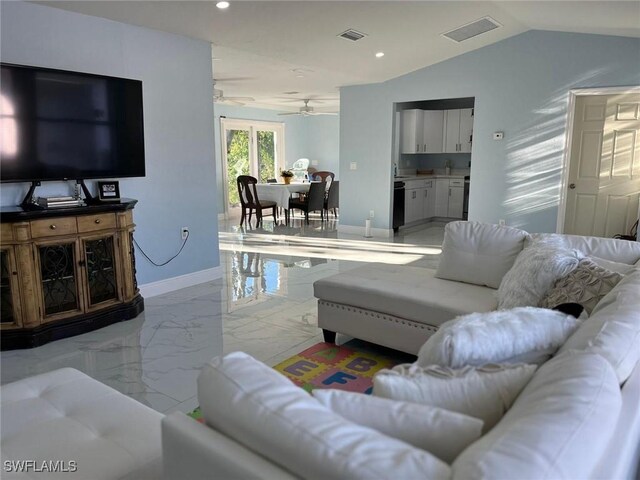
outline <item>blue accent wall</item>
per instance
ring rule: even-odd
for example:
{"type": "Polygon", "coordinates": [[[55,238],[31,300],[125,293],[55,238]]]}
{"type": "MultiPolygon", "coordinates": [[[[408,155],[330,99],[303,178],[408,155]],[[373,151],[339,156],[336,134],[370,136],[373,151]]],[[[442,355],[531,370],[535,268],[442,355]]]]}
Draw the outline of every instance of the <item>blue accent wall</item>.
{"type": "MultiPolygon", "coordinates": [[[[143,92],[146,162],[146,177],[120,180],[120,195],[140,200],[133,214],[136,225],[135,239],[155,261],[164,261],[176,253],[182,243],[180,228],[187,225],[190,229],[189,241],[180,256],[165,267],[154,267],[136,251],[136,264],[139,285],[219,266],[216,184],[214,157],[211,48],[209,43],[189,38],[26,2],[1,2],[0,53],[3,62],[40,66],[143,80],[143,92]]],[[[28,188],[28,184],[1,184],[1,205],[18,205],[28,188]]],[[[48,182],[37,190],[37,195],[62,195],[72,192],[73,182],[48,182]]]]}
{"type": "Polygon", "coordinates": [[[552,232],[556,230],[569,91],[576,88],[640,85],[640,39],[632,38],[545,31],[529,31],[522,34],[383,83],[345,87],[341,91],[340,152],[341,198],[341,225],[363,226],[370,209],[376,210],[373,227],[388,229],[390,224],[392,176],[392,140],[394,103],[447,98],[475,97],[474,140],[472,153],[469,219],[495,223],[500,219],[533,232],[552,232]],[[493,131],[504,131],[504,141],[493,141],[493,131]],[[350,170],[349,164],[355,161],[359,165],[356,171],[350,170]]]}

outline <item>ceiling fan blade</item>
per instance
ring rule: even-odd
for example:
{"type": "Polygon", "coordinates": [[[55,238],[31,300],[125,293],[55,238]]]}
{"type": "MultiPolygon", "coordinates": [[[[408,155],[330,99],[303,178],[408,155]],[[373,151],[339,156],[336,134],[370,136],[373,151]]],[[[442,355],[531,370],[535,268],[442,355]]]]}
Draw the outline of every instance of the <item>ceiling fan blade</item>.
{"type": "Polygon", "coordinates": [[[302,113],[300,112],[286,112],[282,113],[278,113],[279,116],[283,116],[298,115],[302,115],[302,113]]]}
{"type": "Polygon", "coordinates": [[[255,101],[255,98],[251,97],[235,96],[232,96],[228,97],[223,97],[227,100],[234,101],[242,101],[251,102],[255,101]]]}
{"type": "Polygon", "coordinates": [[[225,102],[232,105],[243,106],[245,105],[245,103],[238,101],[229,99],[225,99],[225,102]]]}
{"type": "Polygon", "coordinates": [[[335,116],[339,115],[338,113],[334,112],[313,112],[308,114],[313,115],[330,115],[335,116]]]}

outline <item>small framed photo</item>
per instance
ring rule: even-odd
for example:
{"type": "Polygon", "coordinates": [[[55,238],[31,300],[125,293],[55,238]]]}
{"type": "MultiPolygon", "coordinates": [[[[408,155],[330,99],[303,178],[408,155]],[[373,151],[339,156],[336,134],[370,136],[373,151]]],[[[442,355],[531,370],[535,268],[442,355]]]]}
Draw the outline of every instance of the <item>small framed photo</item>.
{"type": "Polygon", "coordinates": [[[120,201],[119,181],[97,181],[98,187],[98,194],[99,200],[104,202],[113,201],[120,201]]]}

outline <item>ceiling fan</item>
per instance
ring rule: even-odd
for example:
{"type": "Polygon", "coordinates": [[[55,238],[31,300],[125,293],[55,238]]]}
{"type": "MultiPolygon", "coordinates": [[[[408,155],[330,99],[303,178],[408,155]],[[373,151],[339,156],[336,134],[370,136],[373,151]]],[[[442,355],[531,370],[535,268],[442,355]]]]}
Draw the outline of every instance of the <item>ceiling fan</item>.
{"type": "Polygon", "coordinates": [[[300,108],[298,112],[289,112],[279,113],[278,115],[284,116],[287,115],[300,115],[304,116],[325,115],[338,115],[337,113],[329,112],[316,112],[313,107],[307,105],[311,99],[303,99],[304,106],[300,108]]]}
{"type": "Polygon", "coordinates": [[[256,100],[252,97],[242,97],[238,96],[226,97],[225,98],[223,90],[215,88],[216,83],[214,80],[214,87],[213,94],[215,103],[224,103],[241,106],[246,104],[244,102],[252,102],[256,100]]]}

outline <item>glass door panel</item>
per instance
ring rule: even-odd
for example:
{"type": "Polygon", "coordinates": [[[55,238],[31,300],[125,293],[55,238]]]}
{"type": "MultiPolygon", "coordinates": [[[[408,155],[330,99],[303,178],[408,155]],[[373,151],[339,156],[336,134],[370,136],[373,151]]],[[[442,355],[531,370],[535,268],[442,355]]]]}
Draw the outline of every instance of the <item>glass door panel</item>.
{"type": "Polygon", "coordinates": [[[226,151],[227,177],[228,207],[238,207],[240,203],[236,180],[239,175],[252,175],[250,160],[250,131],[239,129],[225,129],[226,151]]]}
{"type": "Polygon", "coordinates": [[[84,241],[87,278],[89,290],[89,305],[93,305],[110,300],[117,300],[114,242],[114,237],[110,236],[108,237],[84,241]]]}
{"type": "Polygon", "coordinates": [[[45,316],[65,312],[80,310],[75,264],[75,243],[67,243],[69,244],[40,246],[39,250],[41,269],[41,276],[45,316]]]}
{"type": "Polygon", "coordinates": [[[256,134],[257,138],[257,167],[259,176],[257,178],[260,183],[266,183],[270,179],[276,179],[279,177],[277,152],[276,148],[277,142],[277,134],[275,131],[261,130],[257,130],[256,134]]]}
{"type": "Polygon", "coordinates": [[[0,254],[0,308],[1,306],[0,322],[5,323],[14,323],[14,311],[11,275],[11,268],[9,264],[9,256],[7,251],[2,250],[0,254]]]}

